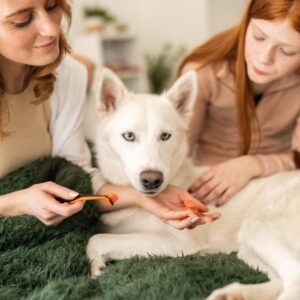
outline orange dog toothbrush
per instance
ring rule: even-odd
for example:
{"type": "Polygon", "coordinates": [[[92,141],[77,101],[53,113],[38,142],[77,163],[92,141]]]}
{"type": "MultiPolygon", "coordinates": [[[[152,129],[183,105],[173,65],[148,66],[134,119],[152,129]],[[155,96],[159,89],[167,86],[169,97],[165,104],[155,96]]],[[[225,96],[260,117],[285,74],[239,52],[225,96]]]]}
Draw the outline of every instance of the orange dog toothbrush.
{"type": "Polygon", "coordinates": [[[73,204],[80,201],[99,200],[104,201],[107,205],[112,206],[114,205],[114,201],[115,203],[118,199],[118,196],[114,193],[111,192],[106,194],[100,195],[88,195],[80,194],[75,198],[71,201],[68,203],[73,204]]]}

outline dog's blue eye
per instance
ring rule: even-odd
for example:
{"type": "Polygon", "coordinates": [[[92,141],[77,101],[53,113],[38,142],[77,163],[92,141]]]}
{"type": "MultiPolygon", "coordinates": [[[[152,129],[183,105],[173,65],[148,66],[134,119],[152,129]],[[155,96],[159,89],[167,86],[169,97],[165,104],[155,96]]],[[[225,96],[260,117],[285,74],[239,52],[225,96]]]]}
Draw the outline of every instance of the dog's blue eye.
{"type": "Polygon", "coordinates": [[[171,135],[172,134],[168,133],[164,132],[165,133],[162,133],[160,138],[161,138],[162,141],[166,141],[166,140],[170,139],[171,135]]]}
{"type": "Polygon", "coordinates": [[[132,132],[125,132],[127,133],[123,133],[122,136],[126,141],[130,141],[131,142],[135,141],[136,137],[134,133],[132,132]]]}

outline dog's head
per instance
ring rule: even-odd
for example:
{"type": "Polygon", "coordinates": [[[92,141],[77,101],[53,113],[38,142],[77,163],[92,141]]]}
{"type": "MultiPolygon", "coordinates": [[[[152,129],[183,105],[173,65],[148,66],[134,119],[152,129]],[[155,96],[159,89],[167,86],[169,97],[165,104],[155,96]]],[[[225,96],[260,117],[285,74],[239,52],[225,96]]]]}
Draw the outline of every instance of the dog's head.
{"type": "Polygon", "coordinates": [[[111,183],[125,185],[130,184],[139,191],[149,195],[154,195],[159,193],[169,184],[180,169],[187,156],[188,148],[186,138],[187,123],[192,112],[196,96],[197,77],[195,72],[187,73],[177,80],[173,86],[165,93],[159,96],[146,94],[131,94],[118,77],[110,70],[104,68],[97,93],[96,106],[99,117],[99,123],[96,141],[96,149],[99,166],[105,178],[111,183]]]}

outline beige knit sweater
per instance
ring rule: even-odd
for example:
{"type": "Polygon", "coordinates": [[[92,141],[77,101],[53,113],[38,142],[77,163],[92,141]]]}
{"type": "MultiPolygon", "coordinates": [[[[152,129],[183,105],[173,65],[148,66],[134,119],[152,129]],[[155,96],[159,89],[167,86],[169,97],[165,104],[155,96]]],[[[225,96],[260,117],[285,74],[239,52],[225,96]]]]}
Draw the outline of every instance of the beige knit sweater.
{"type": "Polygon", "coordinates": [[[33,104],[34,97],[33,88],[34,83],[31,83],[22,93],[16,94],[4,94],[4,107],[8,107],[2,111],[2,117],[4,121],[4,130],[9,133],[9,137],[5,137],[0,140],[0,179],[4,176],[25,164],[29,163],[38,158],[52,154],[51,153],[51,138],[48,130],[51,114],[49,100],[45,101],[40,104],[33,104]],[[6,113],[8,108],[9,115],[6,113]]]}

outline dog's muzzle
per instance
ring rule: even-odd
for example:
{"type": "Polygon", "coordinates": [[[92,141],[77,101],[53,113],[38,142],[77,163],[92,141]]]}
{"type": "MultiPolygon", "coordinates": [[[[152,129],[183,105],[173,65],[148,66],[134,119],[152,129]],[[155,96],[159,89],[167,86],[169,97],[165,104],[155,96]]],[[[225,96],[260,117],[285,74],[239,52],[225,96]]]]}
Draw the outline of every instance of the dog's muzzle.
{"type": "Polygon", "coordinates": [[[163,181],[163,176],[162,172],[157,171],[153,170],[148,170],[141,173],[140,174],[140,180],[141,184],[146,191],[151,191],[156,190],[162,185],[163,181]]]}

